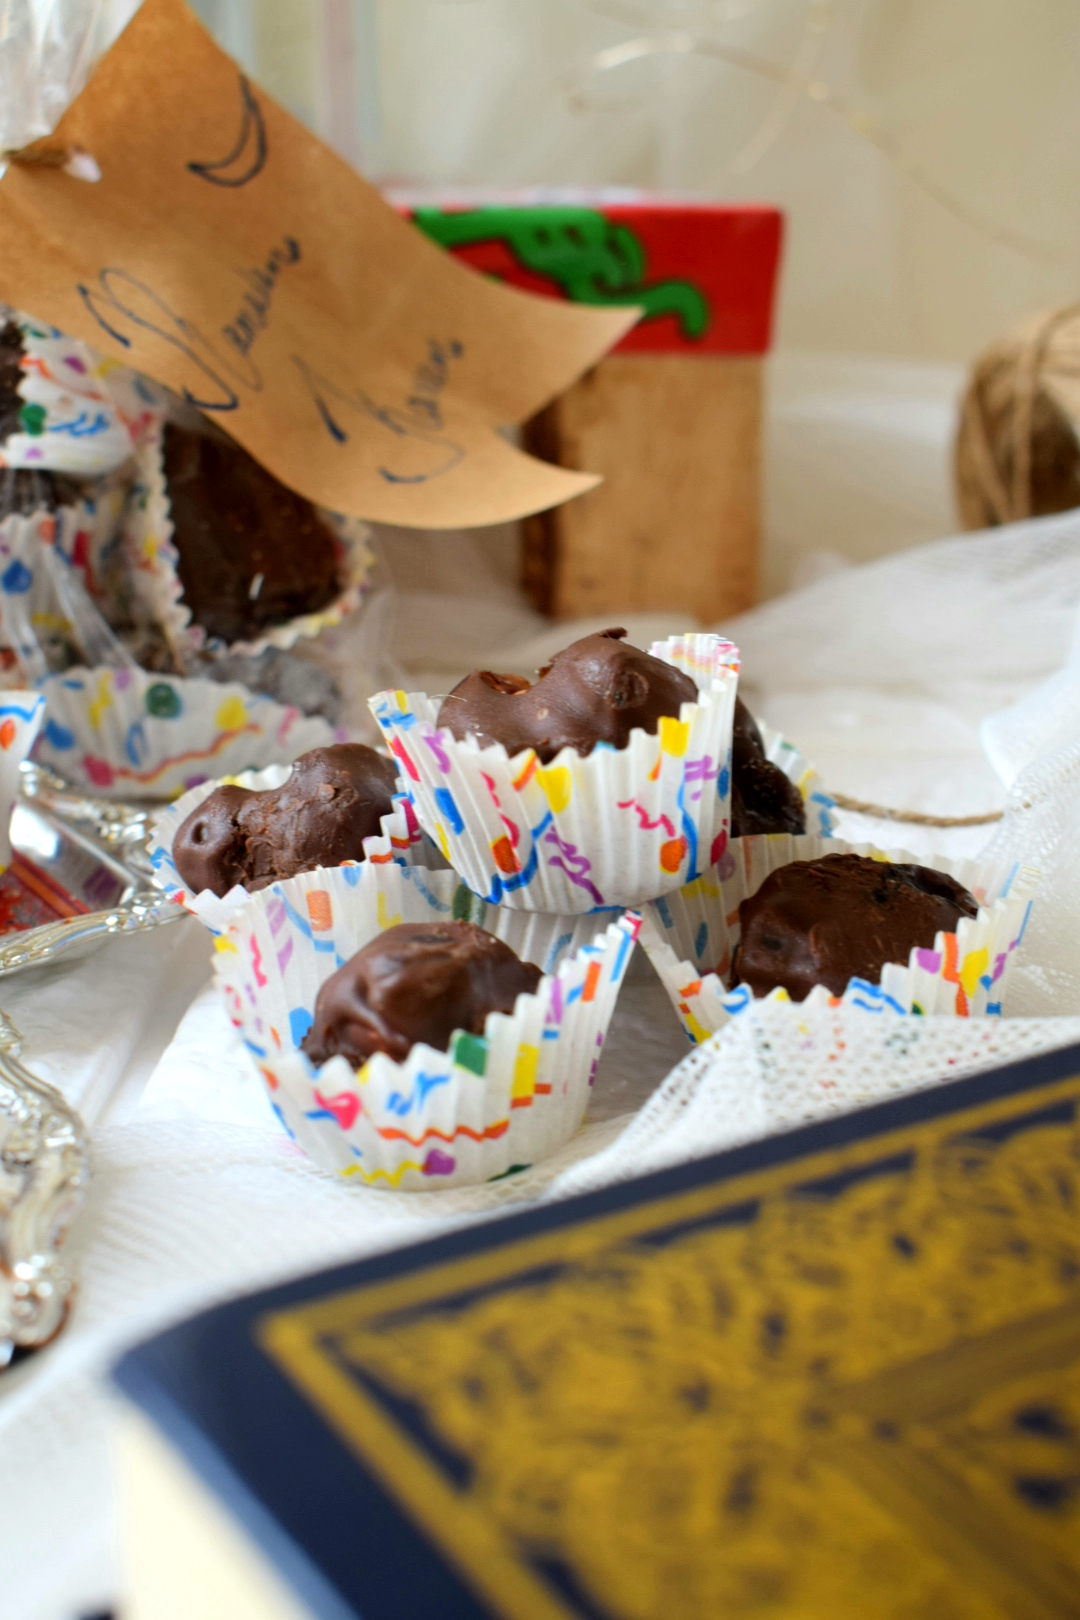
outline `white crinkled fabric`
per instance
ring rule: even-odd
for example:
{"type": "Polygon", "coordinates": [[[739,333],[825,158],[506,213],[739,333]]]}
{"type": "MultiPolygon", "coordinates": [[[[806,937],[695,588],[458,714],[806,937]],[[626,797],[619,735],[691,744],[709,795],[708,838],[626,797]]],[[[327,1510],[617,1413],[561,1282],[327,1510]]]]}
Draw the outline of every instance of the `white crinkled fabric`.
{"type": "MultiPolygon", "coordinates": [[[[741,649],[740,690],[754,710],[795,742],[814,763],[830,791],[901,809],[941,816],[981,815],[1004,808],[1009,777],[1000,776],[984,752],[979,728],[991,715],[1004,721],[1024,699],[1028,727],[1054,703],[1055,723],[1046,727],[1049,746],[1064,747],[1056,687],[1034,693],[1057,676],[1070,656],[1080,602],[1080,511],[945,540],[838,573],[732,620],[722,628],[741,649]]],[[[992,825],[953,830],[894,824],[847,813],[837,817],[836,835],[848,841],[904,846],[919,854],[975,855],[993,833],[992,825]]],[[[1028,764],[1010,734],[997,758],[1028,764]]],[[[1080,703],[1067,712],[1080,721],[1080,703]]]]}
{"type": "Polygon", "coordinates": [[[1010,990],[1010,1009],[1020,1018],[1068,1013],[1080,1007],[1080,704],[1073,717],[1074,742],[1023,770],[1011,788],[1006,815],[987,856],[999,866],[1019,859],[1038,867],[1042,876],[1038,903],[1034,908],[1022,951],[1018,954],[1010,990]]]}
{"type": "Polygon", "coordinates": [[[728,626],[740,651],[743,671],[774,689],[797,691],[843,683],[954,701],[972,691],[1000,689],[1003,701],[1014,701],[1069,657],[1080,593],[1077,553],[1080,542],[1080,510],[1064,514],[949,539],[887,557],[860,569],[848,569],[751,611],[728,626]]]}
{"type": "Polygon", "coordinates": [[[828,1006],[808,1008],[768,1001],[754,1005],[681,1063],[614,1143],[565,1172],[555,1185],[560,1194],[581,1193],[639,1173],[662,1168],[931,1085],[1080,1041],[1080,1017],[1037,1019],[986,1019],[912,1018],[886,1013],[870,1018],[828,1006]]]}

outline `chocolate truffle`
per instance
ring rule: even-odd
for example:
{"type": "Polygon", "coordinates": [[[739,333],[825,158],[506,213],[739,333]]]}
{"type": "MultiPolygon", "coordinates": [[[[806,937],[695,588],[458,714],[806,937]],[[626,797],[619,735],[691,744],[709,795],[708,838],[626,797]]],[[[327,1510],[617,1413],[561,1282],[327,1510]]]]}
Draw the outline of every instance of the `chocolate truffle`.
{"type": "Polygon", "coordinates": [[[20,391],[22,375],[22,361],[25,351],[22,335],[15,321],[7,320],[0,329],[0,443],[23,430],[21,415],[24,403],[20,391]]]}
{"type": "Polygon", "coordinates": [[[214,429],[197,430],[170,422],[164,429],[163,462],[172,518],[177,573],[192,620],[211,636],[230,642],[255,636],[265,628],[323,608],[340,592],[338,550],[333,531],[311,503],[281,484],[239,445],[214,429]]]}
{"type": "MultiPolygon", "coordinates": [[[[0,517],[13,513],[28,515],[38,510],[55,511],[62,505],[74,505],[81,497],[80,486],[70,478],[37,468],[5,468],[0,479],[0,517]]],[[[9,319],[0,328],[0,447],[10,436],[26,432],[25,404],[20,391],[25,346],[19,326],[9,319]]]]}
{"type": "Polygon", "coordinates": [[[789,863],[771,873],[757,892],[740,904],[741,938],[733,959],[732,984],[746,984],[756,998],[782,986],[795,1001],[802,1001],[818,983],[839,996],[854,976],[876,984],[886,963],[907,964],[912,948],[932,948],[938,932],[954,933],[961,917],[974,917],[979,909],[973,896],[952,877],[920,865],[887,863],[853,854],[831,854],[814,861],[789,863]]]}
{"type": "Polygon", "coordinates": [[[510,756],[533,747],[542,763],[548,763],[567,745],[586,757],[599,741],[624,749],[634,728],[656,733],[661,716],[678,717],[682,703],[697,702],[698,688],[687,675],[664,661],[624,643],[625,629],[616,628],[584,637],[555,655],[533,684],[518,676],[475,670],[452,691],[441,706],[438,722],[460,740],[473,734],[483,746],[502,742],[510,756]]]}
{"type": "Polygon", "coordinates": [[[322,986],[317,997],[314,1022],[301,1047],[316,1066],[339,1054],[357,1068],[379,1051],[401,1062],[417,1041],[447,1051],[452,1034],[459,1030],[481,1035],[490,1011],[512,1012],[518,994],[534,992],[542,976],[540,968],[520,960],[506,944],[471,923],[449,921],[399,925],[384,931],[359,951],[322,986]]]}
{"type": "Polygon", "coordinates": [[[806,830],[804,802],[798,788],[779,767],[766,759],[763,741],[754,718],[743,702],[737,698],[735,708],[732,757],[732,837],[771,833],[803,834],[806,830]]]}
{"type": "Polygon", "coordinates": [[[254,791],[234,786],[219,787],[186,818],[175,835],[171,856],[186,886],[195,893],[208,889],[222,897],[238,882],[253,891],[305,871],[364,858],[363,839],[380,832],[380,818],[391,811],[396,781],[396,765],[365,745],[345,744],[310,751],[295,762],[289,779],[278,789],[254,791]]]}

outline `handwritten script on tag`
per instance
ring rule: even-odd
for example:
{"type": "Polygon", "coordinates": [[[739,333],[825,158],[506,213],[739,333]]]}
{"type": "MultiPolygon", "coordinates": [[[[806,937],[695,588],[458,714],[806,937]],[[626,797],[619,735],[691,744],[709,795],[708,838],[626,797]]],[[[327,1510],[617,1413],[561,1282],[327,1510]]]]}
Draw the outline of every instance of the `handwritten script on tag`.
{"type": "Polygon", "coordinates": [[[594,486],[596,478],[537,461],[515,449],[498,429],[526,419],[599,359],[636,318],[636,310],[603,310],[532,297],[479,277],[427,241],[350,168],[243,75],[180,0],[147,0],[46,142],[92,155],[102,179],[90,186],[55,164],[12,164],[0,182],[0,297],[160,380],[212,417],[285,483],[310,498],[342,512],[397,524],[441,528],[495,523],[553,506],[594,486]]]}

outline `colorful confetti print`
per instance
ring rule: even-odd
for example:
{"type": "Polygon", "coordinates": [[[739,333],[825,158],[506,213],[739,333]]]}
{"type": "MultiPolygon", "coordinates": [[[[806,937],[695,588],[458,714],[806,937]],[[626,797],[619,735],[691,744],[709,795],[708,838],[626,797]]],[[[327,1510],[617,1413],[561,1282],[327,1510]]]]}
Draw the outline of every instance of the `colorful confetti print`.
{"type": "Polygon", "coordinates": [[[0,694],[0,871],[6,870],[13,860],[8,827],[18,791],[20,766],[29,753],[42,723],[45,707],[44,699],[36,693],[28,691],[7,691],[0,694]]]}
{"type": "MultiPolygon", "coordinates": [[[[720,863],[693,883],[644,907],[641,943],[665,986],[691,1044],[701,1044],[748,1005],[750,994],[744,987],[724,990],[739,935],[739,903],[757,890],[771,871],[794,860],[810,860],[829,853],[851,851],[883,860],[911,861],[917,858],[901,850],[885,854],[871,847],[813,836],[753,836],[733,841],[720,863]]],[[[814,997],[863,1011],[965,1016],[1000,1016],[1009,969],[1023,937],[1039,877],[1028,867],[1012,871],[1001,881],[984,872],[978,862],[919,856],[919,862],[950,873],[971,890],[981,902],[977,919],[962,919],[955,935],[939,934],[933,950],[914,949],[908,963],[886,966],[879,986],[853,979],[841,999],[815,990],[814,997]]]]}
{"type": "Polygon", "coordinates": [[[19,414],[19,429],[0,444],[0,467],[49,470],[81,477],[99,477],[115,471],[131,458],[135,442],[160,404],[160,395],[152,385],[83,344],[27,316],[17,313],[11,317],[19,328],[24,349],[18,390],[24,402],[19,414]]]}
{"type": "Polygon", "coordinates": [[[259,1069],[281,1123],[316,1162],[360,1184],[418,1189],[483,1182],[552,1153],[578,1128],[641,922],[639,915],[548,917],[486,905],[463,887],[454,872],[367,863],[306,874],[254,895],[216,941],[215,974],[227,1010],[259,1069]],[[459,1031],[446,1053],[418,1044],[400,1066],[380,1053],[356,1073],[341,1056],[316,1071],[297,1047],[310,1025],[319,986],[346,960],[391,922],[462,916],[463,912],[546,972],[535,994],[519,996],[513,1015],[490,1014],[482,1037],[459,1031]]]}
{"type": "Polygon", "coordinates": [[[136,669],[76,669],[48,677],[39,684],[47,704],[46,722],[34,755],[75,785],[107,797],[169,800],[203,782],[252,767],[287,764],[304,751],[332,743],[336,736],[328,723],[233,684],[165,676],[136,669]]]}
{"type": "Polygon", "coordinates": [[[637,729],[624,750],[598,745],[586,759],[567,747],[550,765],[540,766],[532,749],[510,759],[502,746],[480,748],[474,740],[460,741],[437,726],[437,704],[422,694],[385,692],[370,701],[387,745],[399,761],[419,822],[471,889],[488,901],[517,909],[569,913],[637,905],[695,878],[726,844],[730,825],[730,751],[738,666],[738,649],[717,635],[695,633],[654,644],[650,650],[691,675],[699,685],[699,702],[683,706],[682,716],[662,718],[656,736],[637,729]]]}
{"type": "MultiPolygon", "coordinates": [[[[181,824],[226,778],[204,782],[183,795],[156,817],[149,841],[149,849],[157,880],[168,896],[184,906],[215,935],[221,934],[251,895],[240,884],[222,898],[207,890],[195,895],[187,891],[172,860],[172,843],[181,824]]],[[[364,858],[374,865],[395,864],[437,870],[445,866],[439,854],[421,830],[406,796],[395,796],[393,813],[381,819],[382,834],[363,840],[364,858]]],[[[257,790],[272,789],[282,784],[290,773],[290,766],[275,765],[261,771],[249,771],[227,778],[229,784],[257,790]]],[[[379,928],[390,926],[394,920],[379,910],[379,928]]],[[[381,907],[384,899],[380,891],[378,898],[381,907]]]]}

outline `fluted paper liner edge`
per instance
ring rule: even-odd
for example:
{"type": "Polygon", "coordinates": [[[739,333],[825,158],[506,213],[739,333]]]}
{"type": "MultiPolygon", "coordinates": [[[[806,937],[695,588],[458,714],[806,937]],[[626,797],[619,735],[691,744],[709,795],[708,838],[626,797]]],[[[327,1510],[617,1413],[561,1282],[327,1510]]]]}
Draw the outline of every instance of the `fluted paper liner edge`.
{"type": "Polygon", "coordinates": [[[301,753],[336,741],[329,723],[278,703],[239,684],[153,674],[142,669],[78,668],[48,677],[38,685],[47,702],[46,720],[33,757],[54,769],[71,784],[108,797],[170,800],[211,776],[290,762],[301,753]]]}
{"type": "Polygon", "coordinates": [[[919,863],[950,874],[969,889],[980,903],[977,918],[961,918],[955,935],[939,933],[932,948],[915,948],[906,964],[887,964],[877,986],[855,978],[838,999],[819,986],[811,994],[860,1011],[970,1016],[1001,1015],[1011,966],[1021,942],[1040,876],[1032,868],[1020,866],[998,873],[976,859],[922,856],[814,836],[764,835],[735,841],[719,866],[688,887],[644,906],[641,942],[692,1044],[701,1044],[754,1000],[747,986],[724,989],[739,931],[738,905],[757,890],[771,872],[795,860],[814,860],[831,853],[854,853],[882,860],[919,863]]]}
{"type": "Polygon", "coordinates": [[[227,1011],[256,1064],[282,1124],[314,1162],[358,1183],[407,1189],[429,1189],[478,1183],[532,1163],[561,1147],[582,1123],[598,1061],[640,925],[640,916],[558,918],[486,906],[465,890],[453,873],[366,863],[305,874],[261,892],[240,909],[216,944],[215,977],[227,1011]],[[546,971],[535,994],[519,996],[512,1014],[490,1013],[482,1037],[458,1031],[447,1053],[418,1043],[401,1065],[378,1053],[357,1072],[340,1056],[315,1070],[298,1046],[310,1025],[320,985],[371,938],[401,921],[429,921],[433,915],[477,922],[546,971]]]}
{"type": "MultiPolygon", "coordinates": [[[[191,658],[203,649],[217,650],[203,628],[193,622],[177,571],[178,555],[173,540],[171,509],[163,463],[163,423],[159,420],[144,436],[135,457],[135,481],[124,520],[123,555],[137,613],[161,627],[182,668],[189,667],[191,658]]],[[[221,651],[256,656],[268,647],[284,650],[337,625],[359,606],[370,585],[375,560],[368,523],[317,507],[319,515],[333,530],[338,557],[339,593],[326,606],[263,629],[256,636],[221,645],[221,651]]]]}
{"type": "Polygon", "coordinates": [[[474,737],[459,741],[437,724],[437,704],[423,693],[381,692],[369,702],[388,747],[397,757],[420,824],[471,888],[488,901],[518,909],[572,913],[636,905],[685,883],[713,865],[726,849],[730,830],[731,740],[738,672],[738,649],[719,635],[693,633],[653,644],[651,652],[687,672],[699,685],[699,701],[682,705],[679,718],[661,717],[656,734],[635,728],[623,750],[599,743],[586,758],[567,746],[546,766],[530,748],[510,759],[502,745],[481,747],[474,737]]]}
{"type": "MultiPolygon", "coordinates": [[[[237,775],[206,782],[190,790],[155,817],[147,844],[157,881],[167,895],[191,913],[214,935],[221,934],[252,894],[239,883],[221,898],[211,890],[189,892],[172,859],[172,848],[176,833],[187,817],[221,785],[234,785],[258,792],[282,786],[291,773],[292,765],[273,765],[261,771],[244,771],[237,775]]],[[[419,865],[434,870],[446,869],[438,852],[422,832],[406,796],[395,794],[393,811],[380,819],[381,833],[363,840],[364,859],[377,864],[419,865]]]]}

